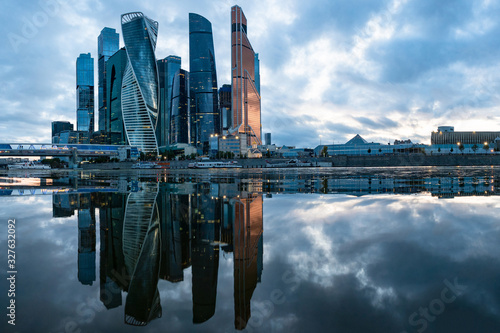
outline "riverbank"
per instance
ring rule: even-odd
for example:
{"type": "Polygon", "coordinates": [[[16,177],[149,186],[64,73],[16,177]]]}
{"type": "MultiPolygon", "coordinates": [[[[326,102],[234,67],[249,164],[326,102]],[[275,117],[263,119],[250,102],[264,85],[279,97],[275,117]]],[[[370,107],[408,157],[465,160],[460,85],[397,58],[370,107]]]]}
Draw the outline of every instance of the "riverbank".
{"type": "MultiPolygon", "coordinates": [[[[343,156],[336,156],[324,158],[311,158],[301,159],[301,161],[310,162],[313,167],[392,167],[431,166],[500,166],[500,155],[485,154],[469,155],[454,154],[448,155],[407,154],[407,155],[343,156]]],[[[115,170],[130,169],[135,162],[120,162],[116,163],[88,164],[83,164],[81,169],[86,170],[115,170]]],[[[282,163],[289,159],[263,159],[243,159],[235,160],[244,168],[266,168],[269,163],[282,163]]],[[[184,161],[170,161],[169,169],[188,169],[188,164],[194,162],[188,160],[184,161]]]]}

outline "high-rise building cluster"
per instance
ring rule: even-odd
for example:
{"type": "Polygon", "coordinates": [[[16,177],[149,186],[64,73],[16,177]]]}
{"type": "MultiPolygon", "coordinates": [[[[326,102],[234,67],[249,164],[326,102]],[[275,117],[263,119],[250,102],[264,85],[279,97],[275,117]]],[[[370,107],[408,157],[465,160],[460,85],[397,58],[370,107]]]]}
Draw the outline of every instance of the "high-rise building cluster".
{"type": "Polygon", "coordinates": [[[247,21],[240,6],[232,6],[231,11],[231,83],[218,88],[215,51],[211,22],[204,17],[193,13],[189,13],[189,71],[181,68],[181,57],[173,55],[157,60],[155,52],[159,29],[159,23],[139,12],[126,13],[121,16],[121,25],[124,47],[120,49],[119,36],[115,29],[104,27],[98,37],[98,123],[95,122],[94,101],[94,60],[89,52],[78,57],[76,64],[77,115],[76,130],[69,126],[61,127],[58,121],[53,127],[62,128],[52,137],[53,143],[90,143],[131,145],[146,153],[158,154],[167,151],[202,154],[214,154],[229,147],[239,155],[247,155],[247,150],[262,144],[261,131],[261,107],[259,61],[258,55],[254,52],[247,36],[247,21]],[[232,145],[227,142],[236,143],[236,148],[232,145]]]}

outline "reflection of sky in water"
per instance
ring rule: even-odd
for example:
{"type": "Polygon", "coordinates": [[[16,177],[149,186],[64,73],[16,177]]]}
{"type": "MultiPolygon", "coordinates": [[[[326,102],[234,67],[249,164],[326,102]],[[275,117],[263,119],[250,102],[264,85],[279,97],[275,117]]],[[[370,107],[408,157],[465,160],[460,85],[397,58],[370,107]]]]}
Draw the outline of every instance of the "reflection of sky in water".
{"type": "MultiPolygon", "coordinates": [[[[439,297],[445,287],[444,280],[457,281],[467,287],[465,293],[450,304],[427,327],[426,332],[496,332],[500,324],[500,265],[498,261],[500,230],[498,219],[500,204],[497,197],[463,197],[452,199],[438,199],[429,195],[383,195],[356,197],[336,195],[298,194],[294,195],[275,195],[270,199],[264,198],[264,267],[262,278],[252,297],[252,316],[246,329],[251,332],[272,331],[309,332],[324,331],[347,332],[415,332],[420,325],[412,327],[408,323],[409,316],[439,297]]],[[[17,278],[18,331],[60,332],[81,330],[85,332],[136,331],[140,329],[123,324],[126,293],[122,293],[122,306],[108,311],[99,300],[99,257],[97,253],[97,281],[91,286],[82,286],[77,278],[78,229],[76,215],[69,218],[52,218],[52,196],[47,196],[1,198],[0,221],[15,217],[17,221],[17,261],[19,274],[17,278]]],[[[191,268],[184,270],[184,282],[174,284],[161,280],[158,285],[163,311],[162,318],[154,320],[140,331],[201,331],[224,332],[234,331],[233,270],[233,255],[221,252],[218,279],[216,313],[207,323],[192,326],[191,268]]],[[[6,249],[5,236],[0,239],[0,248],[6,249]]],[[[3,270],[1,288],[7,290],[3,270]]],[[[2,303],[6,304],[6,295],[2,292],[2,303]]],[[[3,319],[0,327],[7,327],[3,319]]]]}

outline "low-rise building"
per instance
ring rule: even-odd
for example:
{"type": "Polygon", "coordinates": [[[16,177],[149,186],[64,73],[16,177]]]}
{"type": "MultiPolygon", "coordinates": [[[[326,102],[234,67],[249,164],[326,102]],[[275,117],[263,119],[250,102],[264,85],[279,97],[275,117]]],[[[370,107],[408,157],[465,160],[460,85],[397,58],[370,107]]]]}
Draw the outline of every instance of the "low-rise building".
{"type": "Polygon", "coordinates": [[[412,143],[411,140],[395,140],[394,145],[377,143],[373,142],[368,142],[358,134],[344,144],[322,145],[317,146],[314,150],[314,156],[324,156],[324,151],[326,146],[327,156],[340,155],[348,155],[352,156],[359,155],[385,155],[390,154],[413,153],[424,152],[425,148],[425,145],[412,143]]]}
{"type": "Polygon", "coordinates": [[[500,137],[500,132],[487,132],[473,131],[469,132],[465,131],[459,132],[454,131],[454,127],[450,126],[440,126],[437,131],[431,133],[431,145],[461,145],[459,144],[468,145],[481,145],[494,143],[496,138],[500,137]]]}

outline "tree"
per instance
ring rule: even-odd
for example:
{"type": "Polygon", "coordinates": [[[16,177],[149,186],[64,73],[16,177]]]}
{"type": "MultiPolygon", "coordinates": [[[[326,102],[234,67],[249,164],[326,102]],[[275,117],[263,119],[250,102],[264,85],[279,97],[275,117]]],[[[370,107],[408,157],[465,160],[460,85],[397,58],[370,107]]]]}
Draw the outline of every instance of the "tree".
{"type": "Polygon", "coordinates": [[[324,146],[321,153],[321,156],[326,157],[328,157],[328,147],[326,146],[324,146]]]}
{"type": "Polygon", "coordinates": [[[486,154],[489,149],[489,147],[488,143],[486,143],[483,145],[483,148],[485,151],[486,154]]]}
{"type": "Polygon", "coordinates": [[[477,152],[478,147],[475,143],[472,147],[471,147],[475,154],[476,150],[477,152]]]}
{"type": "Polygon", "coordinates": [[[378,151],[379,151],[380,154],[382,151],[380,147],[378,151]]]}
{"type": "Polygon", "coordinates": [[[438,152],[440,153],[441,152],[441,148],[438,148],[438,152]]]}
{"type": "Polygon", "coordinates": [[[452,147],[450,150],[450,153],[453,153],[454,149],[452,147]]]}
{"type": "Polygon", "coordinates": [[[465,148],[463,144],[461,144],[459,145],[459,149],[463,154],[463,152],[465,148]]]}
{"type": "Polygon", "coordinates": [[[371,148],[370,148],[367,150],[368,154],[372,153],[371,152],[371,148]]]}

